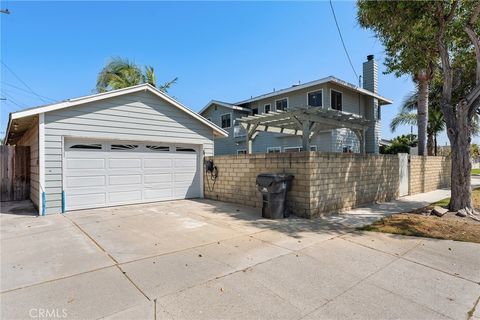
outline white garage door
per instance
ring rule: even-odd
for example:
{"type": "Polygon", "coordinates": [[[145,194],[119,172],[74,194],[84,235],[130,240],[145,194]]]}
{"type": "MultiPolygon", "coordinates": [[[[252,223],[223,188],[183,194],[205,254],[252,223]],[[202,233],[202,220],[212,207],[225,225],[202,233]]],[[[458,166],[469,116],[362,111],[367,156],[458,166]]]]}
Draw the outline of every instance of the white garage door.
{"type": "Polygon", "coordinates": [[[158,201],[201,197],[201,193],[199,164],[198,159],[199,149],[195,146],[183,146],[158,143],[67,141],[65,145],[64,187],[65,193],[65,204],[66,210],[71,210],[158,201]]]}

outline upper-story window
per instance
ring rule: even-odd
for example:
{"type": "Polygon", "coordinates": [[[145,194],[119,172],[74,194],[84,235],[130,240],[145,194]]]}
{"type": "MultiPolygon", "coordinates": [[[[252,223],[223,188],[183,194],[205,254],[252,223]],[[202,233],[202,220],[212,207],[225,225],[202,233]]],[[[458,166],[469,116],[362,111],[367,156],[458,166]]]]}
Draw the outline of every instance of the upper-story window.
{"type": "Polygon", "coordinates": [[[269,113],[271,109],[271,105],[270,104],[266,104],[264,107],[264,111],[265,113],[269,113]]]}
{"type": "Polygon", "coordinates": [[[323,91],[321,90],[317,91],[308,93],[308,104],[309,106],[313,106],[322,107],[323,105],[323,91]]]}
{"type": "Polygon", "coordinates": [[[331,108],[337,110],[342,111],[342,93],[337,91],[331,90],[331,108]]]}
{"type": "Polygon", "coordinates": [[[288,107],[288,98],[283,98],[285,99],[276,100],[275,102],[277,112],[278,111],[286,111],[288,107]]]}
{"type": "Polygon", "coordinates": [[[221,117],[221,128],[225,129],[226,128],[230,128],[231,126],[231,114],[223,114],[221,117]]]}
{"type": "Polygon", "coordinates": [[[257,115],[259,112],[258,107],[256,107],[252,109],[252,115],[257,115]]]}

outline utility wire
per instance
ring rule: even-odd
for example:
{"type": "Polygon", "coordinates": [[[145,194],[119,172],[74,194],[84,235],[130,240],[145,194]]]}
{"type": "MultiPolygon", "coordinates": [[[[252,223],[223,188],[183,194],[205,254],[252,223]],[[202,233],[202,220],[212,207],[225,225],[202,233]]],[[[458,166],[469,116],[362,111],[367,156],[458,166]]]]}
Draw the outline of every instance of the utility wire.
{"type": "Polygon", "coordinates": [[[350,56],[347,50],[343,37],[338,23],[337,20],[332,2],[332,0],[329,0],[329,2],[331,9],[335,22],[340,38],[345,52],[351,67],[357,79],[359,79],[358,75],[351,60],[350,56]]]}
{"type": "Polygon", "coordinates": [[[7,98],[6,101],[9,102],[13,103],[15,105],[20,108],[22,108],[21,103],[12,97],[12,96],[5,92],[3,92],[3,95],[7,98]]]}
{"type": "Polygon", "coordinates": [[[43,102],[47,103],[49,102],[44,99],[43,99],[41,95],[38,94],[24,81],[9,67],[2,61],[1,60],[2,65],[8,69],[12,74],[13,75],[27,88],[30,92],[42,100],[43,102]]]}
{"type": "MultiPolygon", "coordinates": [[[[24,92],[29,94],[33,94],[29,91],[14,85],[6,82],[2,80],[1,83],[5,85],[16,89],[24,92]]],[[[59,101],[51,98],[41,95],[40,96],[44,98],[52,101],[53,102],[59,101]]]]}

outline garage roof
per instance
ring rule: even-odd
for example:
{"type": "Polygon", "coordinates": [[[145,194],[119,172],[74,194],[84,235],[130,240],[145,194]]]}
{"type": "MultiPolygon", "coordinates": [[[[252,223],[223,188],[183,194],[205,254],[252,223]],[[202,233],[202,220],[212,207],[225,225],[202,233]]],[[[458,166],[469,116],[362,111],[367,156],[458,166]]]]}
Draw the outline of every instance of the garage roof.
{"type": "Polygon", "coordinates": [[[137,92],[142,91],[148,91],[183,111],[213,129],[214,133],[221,136],[228,136],[228,133],[224,130],[182,104],[149,84],[141,84],[135,86],[96,94],[72,99],[53,104],[36,107],[10,113],[9,122],[4,141],[4,144],[8,142],[9,133],[12,121],[16,119],[31,117],[43,113],[70,107],[76,106],[87,103],[94,102],[110,98],[137,92]]]}

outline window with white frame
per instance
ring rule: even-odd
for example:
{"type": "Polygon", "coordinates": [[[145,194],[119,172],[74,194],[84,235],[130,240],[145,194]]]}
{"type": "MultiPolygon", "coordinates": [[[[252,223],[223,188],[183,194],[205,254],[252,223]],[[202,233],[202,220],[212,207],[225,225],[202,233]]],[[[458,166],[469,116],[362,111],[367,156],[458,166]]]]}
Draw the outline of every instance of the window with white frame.
{"type": "Polygon", "coordinates": [[[246,149],[239,149],[238,151],[237,149],[237,154],[246,154],[247,153],[246,149]]]}
{"type": "Polygon", "coordinates": [[[267,149],[267,153],[280,153],[281,151],[281,147],[268,147],[267,149]]]}
{"type": "Polygon", "coordinates": [[[309,92],[308,95],[308,105],[311,106],[322,107],[323,105],[323,90],[317,90],[319,91],[309,92]]]}
{"type": "Polygon", "coordinates": [[[286,111],[288,107],[288,99],[286,98],[278,100],[275,101],[276,110],[279,111],[286,111]]]}
{"type": "Polygon", "coordinates": [[[225,114],[221,115],[221,128],[230,128],[231,126],[231,114],[225,114]]]}
{"type": "Polygon", "coordinates": [[[254,107],[256,108],[252,108],[252,114],[253,116],[258,114],[259,112],[258,107],[254,107]]]}
{"type": "Polygon", "coordinates": [[[269,113],[271,110],[271,106],[270,104],[266,104],[264,107],[264,111],[265,113],[269,113]]]}
{"type": "Polygon", "coordinates": [[[331,90],[331,108],[335,110],[342,111],[342,93],[334,90],[331,90]]]}
{"type": "Polygon", "coordinates": [[[317,146],[315,145],[311,145],[310,147],[310,151],[317,151],[317,146]]]}

